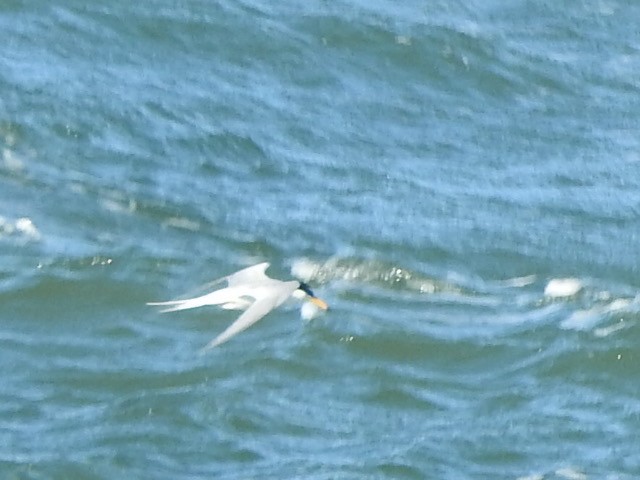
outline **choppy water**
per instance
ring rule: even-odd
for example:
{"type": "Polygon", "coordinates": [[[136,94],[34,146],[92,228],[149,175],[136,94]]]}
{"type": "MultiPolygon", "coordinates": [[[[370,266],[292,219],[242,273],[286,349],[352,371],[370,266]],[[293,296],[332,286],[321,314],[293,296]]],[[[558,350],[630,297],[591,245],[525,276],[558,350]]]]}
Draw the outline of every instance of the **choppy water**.
{"type": "Polygon", "coordinates": [[[535,2],[286,2],[246,1],[54,2],[6,0],[0,4],[0,262],[0,477],[14,479],[377,478],[640,479],[640,252],[640,7],[633,1],[535,2]],[[162,316],[144,303],[183,295],[220,276],[260,261],[270,261],[274,277],[303,277],[333,307],[327,314],[304,324],[295,308],[282,309],[209,355],[196,355],[236,314],[211,308],[162,316]]]}

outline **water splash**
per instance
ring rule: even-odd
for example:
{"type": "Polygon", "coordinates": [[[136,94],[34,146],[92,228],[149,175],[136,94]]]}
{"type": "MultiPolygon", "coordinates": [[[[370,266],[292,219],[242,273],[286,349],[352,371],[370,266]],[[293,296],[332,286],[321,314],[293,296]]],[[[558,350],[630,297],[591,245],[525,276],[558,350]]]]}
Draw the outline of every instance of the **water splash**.
{"type": "Polygon", "coordinates": [[[292,265],[291,270],[292,275],[307,282],[311,281],[322,284],[337,280],[362,284],[370,284],[401,288],[420,293],[432,293],[445,291],[450,292],[461,292],[462,289],[448,282],[434,279],[412,271],[403,267],[374,260],[362,260],[350,258],[341,258],[335,257],[322,262],[304,258],[295,260],[292,265]]]}

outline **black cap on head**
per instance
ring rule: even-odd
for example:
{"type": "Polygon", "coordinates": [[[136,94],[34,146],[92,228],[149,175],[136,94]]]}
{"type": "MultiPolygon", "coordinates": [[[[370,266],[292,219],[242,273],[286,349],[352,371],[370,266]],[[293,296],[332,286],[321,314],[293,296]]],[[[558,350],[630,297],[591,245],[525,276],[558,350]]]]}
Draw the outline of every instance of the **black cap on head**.
{"type": "Polygon", "coordinates": [[[300,287],[299,285],[298,289],[301,290],[310,296],[315,297],[315,296],[309,286],[309,285],[304,282],[300,282],[300,287]]]}

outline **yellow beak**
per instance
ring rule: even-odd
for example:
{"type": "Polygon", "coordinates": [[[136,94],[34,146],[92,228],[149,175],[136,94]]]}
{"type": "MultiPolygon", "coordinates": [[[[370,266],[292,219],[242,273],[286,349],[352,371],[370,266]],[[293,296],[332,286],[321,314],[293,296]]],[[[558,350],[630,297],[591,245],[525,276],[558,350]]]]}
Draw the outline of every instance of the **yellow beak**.
{"type": "Polygon", "coordinates": [[[328,304],[324,301],[316,297],[310,296],[308,298],[310,302],[311,302],[323,310],[327,310],[328,308],[328,304]]]}

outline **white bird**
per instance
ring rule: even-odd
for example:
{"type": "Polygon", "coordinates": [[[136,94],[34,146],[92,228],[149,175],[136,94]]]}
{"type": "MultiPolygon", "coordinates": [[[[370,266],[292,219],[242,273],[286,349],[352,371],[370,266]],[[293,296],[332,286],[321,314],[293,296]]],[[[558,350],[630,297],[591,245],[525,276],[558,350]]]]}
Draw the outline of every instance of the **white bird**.
{"type": "Polygon", "coordinates": [[[214,284],[226,281],[228,287],[197,297],[188,299],[163,302],[151,302],[146,305],[166,306],[161,312],[170,312],[189,309],[209,305],[219,305],[225,309],[245,310],[238,319],[203,348],[203,352],[222,344],[258,321],[287,300],[291,296],[301,299],[306,298],[324,311],[329,307],[324,301],[316,297],[306,283],[295,280],[289,281],[281,281],[268,277],[265,272],[270,264],[265,262],[246,268],[217,280],[214,284]]]}

